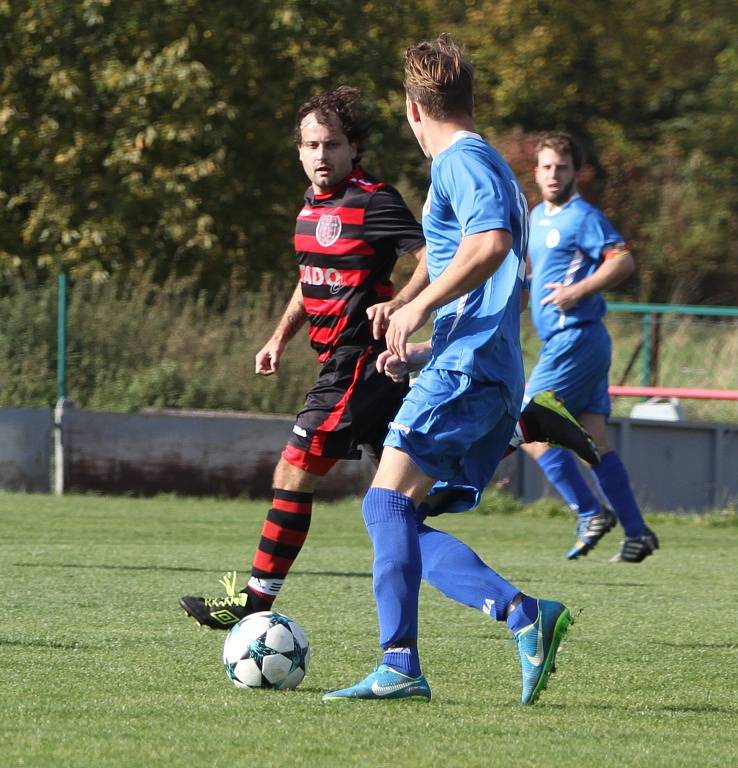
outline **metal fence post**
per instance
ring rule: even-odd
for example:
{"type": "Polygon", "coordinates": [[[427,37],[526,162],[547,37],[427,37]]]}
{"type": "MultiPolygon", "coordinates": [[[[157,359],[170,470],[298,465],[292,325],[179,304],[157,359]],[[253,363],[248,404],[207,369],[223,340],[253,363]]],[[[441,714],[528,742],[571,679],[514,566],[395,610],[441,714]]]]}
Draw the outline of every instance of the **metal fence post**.
{"type": "Polygon", "coordinates": [[[642,376],[641,378],[642,386],[650,386],[651,360],[651,347],[652,337],[651,330],[653,315],[649,313],[643,314],[642,329],[642,376]]]}
{"type": "Polygon", "coordinates": [[[58,276],[58,304],[57,327],[57,400],[63,399],[66,395],[66,344],[67,322],[67,282],[66,275],[63,273],[58,276]]]}
{"type": "Polygon", "coordinates": [[[64,491],[65,469],[64,442],[63,437],[63,421],[66,398],[66,357],[67,313],[67,281],[66,276],[63,272],[58,279],[57,343],[57,401],[54,413],[54,491],[57,496],[63,495],[64,491]]]}

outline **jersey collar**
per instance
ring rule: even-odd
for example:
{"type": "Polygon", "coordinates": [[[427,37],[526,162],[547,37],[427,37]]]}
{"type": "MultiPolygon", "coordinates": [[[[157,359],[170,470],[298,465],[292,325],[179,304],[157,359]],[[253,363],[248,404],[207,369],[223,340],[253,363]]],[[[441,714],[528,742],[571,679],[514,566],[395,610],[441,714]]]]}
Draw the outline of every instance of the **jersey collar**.
{"type": "Polygon", "coordinates": [[[361,180],[365,178],[365,174],[361,165],[356,165],[351,170],[336,186],[336,189],[330,193],[315,193],[312,185],[308,187],[305,194],[305,198],[307,202],[322,202],[330,199],[342,193],[350,181],[361,180]]]}
{"type": "Polygon", "coordinates": [[[571,197],[561,206],[553,205],[549,207],[548,203],[544,201],[544,211],[545,215],[550,216],[554,216],[560,213],[578,198],[580,197],[579,193],[576,193],[571,197]]]}
{"type": "Polygon", "coordinates": [[[451,142],[449,146],[451,146],[460,140],[467,138],[483,140],[481,135],[477,133],[471,131],[463,130],[459,130],[453,134],[451,142]]]}

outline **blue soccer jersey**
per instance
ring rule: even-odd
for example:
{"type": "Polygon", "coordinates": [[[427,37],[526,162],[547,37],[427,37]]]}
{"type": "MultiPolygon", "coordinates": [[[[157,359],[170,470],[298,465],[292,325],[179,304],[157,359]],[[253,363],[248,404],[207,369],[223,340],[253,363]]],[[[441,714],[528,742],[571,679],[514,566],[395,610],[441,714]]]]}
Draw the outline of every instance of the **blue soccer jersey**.
{"type": "Polygon", "coordinates": [[[436,313],[432,341],[432,355],[427,367],[461,372],[480,382],[501,382],[505,384],[513,401],[519,402],[522,394],[523,369],[519,338],[520,293],[527,242],[527,204],[513,173],[502,157],[476,133],[460,132],[456,141],[432,160],[430,190],[423,211],[422,223],[427,246],[427,261],[430,280],[436,279],[453,259],[464,236],[501,228],[512,233],[513,247],[492,279],[465,295],[439,308],[436,313]]]}
{"type": "Polygon", "coordinates": [[[581,326],[599,321],[606,313],[605,301],[599,293],[587,296],[566,312],[559,311],[553,303],[541,304],[541,300],[551,292],[545,285],[549,283],[573,284],[591,275],[602,263],[603,252],[610,246],[624,243],[624,239],[614,228],[601,211],[576,195],[561,207],[547,213],[542,202],[531,211],[529,252],[532,267],[531,308],[534,325],[540,338],[546,340],[565,328],[581,326]]]}

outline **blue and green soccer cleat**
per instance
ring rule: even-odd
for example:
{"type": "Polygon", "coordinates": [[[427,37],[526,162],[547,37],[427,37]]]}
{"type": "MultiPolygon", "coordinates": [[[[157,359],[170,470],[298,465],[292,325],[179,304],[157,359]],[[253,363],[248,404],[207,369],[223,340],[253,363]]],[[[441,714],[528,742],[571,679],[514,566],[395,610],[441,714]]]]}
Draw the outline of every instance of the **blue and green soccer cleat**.
{"type": "Polygon", "coordinates": [[[391,700],[404,699],[420,701],[429,701],[431,697],[431,691],[426,678],[422,675],[416,678],[410,677],[382,663],[370,674],[360,682],[347,688],[329,692],[322,697],[322,701],[335,701],[349,699],[382,700],[391,700]]]}
{"type": "Polygon", "coordinates": [[[521,700],[523,704],[534,704],[542,690],[546,689],[549,676],[555,669],[555,662],[557,650],[569,626],[573,622],[568,608],[558,601],[538,600],[538,614],[535,622],[519,632],[515,637],[518,648],[522,670],[522,693],[521,700]]]}

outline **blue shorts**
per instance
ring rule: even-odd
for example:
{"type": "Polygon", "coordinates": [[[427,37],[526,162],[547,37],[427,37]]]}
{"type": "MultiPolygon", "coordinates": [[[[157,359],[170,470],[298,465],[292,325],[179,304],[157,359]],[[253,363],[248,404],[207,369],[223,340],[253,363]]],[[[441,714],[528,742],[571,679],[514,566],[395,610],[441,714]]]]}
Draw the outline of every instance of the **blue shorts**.
{"type": "Polygon", "coordinates": [[[430,494],[451,487],[461,492],[445,511],[464,511],[477,505],[511,439],[517,419],[518,403],[512,403],[507,387],[499,383],[481,383],[458,371],[424,368],[406,396],[390,428],[384,445],[399,449],[406,453],[424,473],[438,481],[430,494]]]}
{"type": "Polygon", "coordinates": [[[608,392],[608,375],[611,359],[611,340],[603,323],[598,323],[563,330],[555,334],[543,345],[540,355],[527,383],[524,404],[542,390],[553,390],[573,415],[578,416],[584,412],[610,414],[610,400],[608,392]]]}

